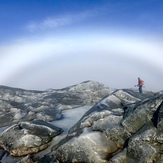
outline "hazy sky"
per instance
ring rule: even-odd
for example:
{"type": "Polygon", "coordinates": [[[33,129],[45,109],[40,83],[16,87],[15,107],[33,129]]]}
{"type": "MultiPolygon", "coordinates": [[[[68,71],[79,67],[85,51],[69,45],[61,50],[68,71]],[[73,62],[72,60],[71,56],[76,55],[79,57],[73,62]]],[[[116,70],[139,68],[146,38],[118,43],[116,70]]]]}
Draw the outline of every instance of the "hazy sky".
{"type": "Polygon", "coordinates": [[[133,88],[137,81],[137,77],[142,78],[145,82],[145,89],[157,91],[163,90],[163,27],[163,0],[0,0],[0,85],[3,85],[28,89],[33,89],[44,90],[50,88],[61,88],[82,82],[86,80],[93,80],[98,81],[110,87],[117,88],[133,88]]]}

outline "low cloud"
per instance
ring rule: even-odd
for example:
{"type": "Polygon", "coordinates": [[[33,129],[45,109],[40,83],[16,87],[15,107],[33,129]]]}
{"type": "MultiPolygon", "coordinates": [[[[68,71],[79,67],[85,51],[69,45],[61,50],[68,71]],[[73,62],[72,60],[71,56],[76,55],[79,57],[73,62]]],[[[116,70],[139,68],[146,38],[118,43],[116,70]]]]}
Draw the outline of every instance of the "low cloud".
{"type": "Polygon", "coordinates": [[[86,11],[74,14],[60,15],[62,16],[52,17],[46,18],[41,21],[29,23],[26,27],[28,31],[33,32],[35,31],[49,29],[56,28],[64,26],[69,25],[86,20],[96,16],[101,13],[97,10],[92,10],[90,11],[86,11]]]}

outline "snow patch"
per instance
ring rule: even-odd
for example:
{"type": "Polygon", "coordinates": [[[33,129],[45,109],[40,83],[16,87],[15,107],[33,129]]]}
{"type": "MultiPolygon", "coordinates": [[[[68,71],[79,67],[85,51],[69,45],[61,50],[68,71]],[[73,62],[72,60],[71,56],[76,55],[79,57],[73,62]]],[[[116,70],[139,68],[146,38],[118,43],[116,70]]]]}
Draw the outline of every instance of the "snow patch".
{"type": "Polygon", "coordinates": [[[67,133],[70,128],[76,124],[74,123],[77,123],[80,119],[92,106],[82,106],[84,107],[79,107],[74,109],[68,110],[64,110],[62,113],[64,117],[64,119],[58,120],[52,122],[50,123],[56,126],[61,128],[67,133]]]}

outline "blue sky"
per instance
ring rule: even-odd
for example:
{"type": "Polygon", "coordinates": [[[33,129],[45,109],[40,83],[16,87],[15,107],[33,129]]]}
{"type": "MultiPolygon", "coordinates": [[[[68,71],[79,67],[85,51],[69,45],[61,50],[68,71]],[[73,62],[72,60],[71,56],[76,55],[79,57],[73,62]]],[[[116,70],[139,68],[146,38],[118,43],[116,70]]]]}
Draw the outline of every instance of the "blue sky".
{"type": "Polygon", "coordinates": [[[137,0],[133,1],[129,0],[0,0],[0,19],[1,23],[0,28],[0,63],[1,67],[0,72],[1,76],[0,81],[0,85],[5,85],[27,89],[37,89],[42,90],[50,88],[61,88],[82,82],[86,80],[96,80],[108,86],[116,88],[133,88],[137,81],[137,77],[141,77],[145,82],[145,89],[157,91],[162,90],[163,72],[162,56],[163,48],[163,22],[162,18],[163,12],[163,0],[137,0]]]}

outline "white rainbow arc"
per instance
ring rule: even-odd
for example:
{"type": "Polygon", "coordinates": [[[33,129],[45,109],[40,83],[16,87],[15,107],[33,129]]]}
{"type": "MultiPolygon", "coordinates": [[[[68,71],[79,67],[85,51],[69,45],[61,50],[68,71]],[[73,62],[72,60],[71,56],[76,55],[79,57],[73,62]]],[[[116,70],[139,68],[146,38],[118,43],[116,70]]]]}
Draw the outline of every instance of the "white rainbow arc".
{"type": "MultiPolygon", "coordinates": [[[[71,80],[70,76],[74,73],[75,78],[84,79],[84,73],[87,78],[93,71],[98,72],[94,77],[98,79],[98,74],[100,79],[102,78],[99,70],[101,66],[101,73],[105,73],[107,74],[109,66],[110,65],[122,68],[121,64],[123,64],[123,71],[126,71],[129,75],[133,76],[133,71],[134,71],[136,77],[140,73],[153,82],[153,88],[156,84],[161,89],[160,82],[162,81],[163,71],[162,56],[163,48],[160,46],[161,42],[151,42],[142,38],[137,36],[133,37],[129,36],[121,36],[114,34],[111,35],[103,34],[85,33],[87,34],[76,34],[59,37],[52,36],[45,38],[33,40],[18,41],[15,43],[6,46],[0,47],[1,55],[1,62],[0,60],[1,67],[0,72],[1,76],[0,83],[10,85],[24,87],[30,89],[34,89],[35,86],[38,85],[39,80],[44,78],[50,78],[53,82],[57,80],[56,79],[49,77],[53,75],[58,78],[58,82],[55,82],[57,86],[55,87],[60,87],[59,83],[61,83],[60,81],[64,81],[64,75],[67,76],[66,72],[67,73],[71,73],[68,80],[71,80]],[[131,73],[128,69],[135,67],[136,70],[132,70],[131,73]],[[149,69],[153,75],[151,76],[147,69],[149,69]],[[83,70],[83,75],[78,74],[78,72],[82,73],[83,70]],[[155,81],[153,77],[157,80],[160,79],[160,81],[155,81]],[[124,62],[127,65],[124,68],[124,62]],[[137,69],[136,64],[140,68],[137,69]],[[131,66],[132,62],[135,65],[131,66]],[[123,63],[120,62],[121,58],[123,63]]],[[[52,82],[45,81],[44,80],[45,86],[42,85],[43,89],[49,87],[52,82]]],[[[120,69],[118,73],[123,73],[120,69]]],[[[110,76],[114,76],[110,71],[110,76]]],[[[65,85],[63,83],[61,87],[65,85]]],[[[117,70],[114,71],[118,72],[117,70]]]]}

